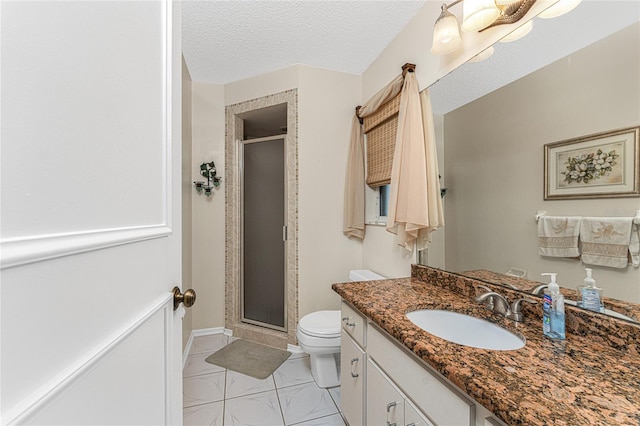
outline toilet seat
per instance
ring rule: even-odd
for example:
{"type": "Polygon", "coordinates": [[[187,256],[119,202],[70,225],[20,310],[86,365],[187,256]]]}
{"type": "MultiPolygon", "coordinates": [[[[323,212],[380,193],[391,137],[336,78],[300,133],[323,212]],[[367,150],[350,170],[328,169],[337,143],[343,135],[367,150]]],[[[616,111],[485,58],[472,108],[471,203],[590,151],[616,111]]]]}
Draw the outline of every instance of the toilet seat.
{"type": "Polygon", "coordinates": [[[299,322],[298,329],[300,332],[313,337],[330,339],[340,337],[341,327],[340,318],[341,312],[337,310],[327,310],[325,311],[317,311],[304,316],[299,322]]]}

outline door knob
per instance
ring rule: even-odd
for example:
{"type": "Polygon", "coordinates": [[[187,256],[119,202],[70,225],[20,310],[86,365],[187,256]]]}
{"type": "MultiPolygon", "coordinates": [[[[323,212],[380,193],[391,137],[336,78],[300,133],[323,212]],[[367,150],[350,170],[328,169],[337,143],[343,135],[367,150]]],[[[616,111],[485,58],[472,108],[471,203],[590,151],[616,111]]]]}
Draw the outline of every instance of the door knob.
{"type": "Polygon", "coordinates": [[[182,293],[179,287],[175,286],[172,291],[174,296],[173,303],[174,311],[177,309],[180,303],[183,303],[186,309],[193,306],[196,300],[196,294],[193,289],[189,289],[182,293]]]}

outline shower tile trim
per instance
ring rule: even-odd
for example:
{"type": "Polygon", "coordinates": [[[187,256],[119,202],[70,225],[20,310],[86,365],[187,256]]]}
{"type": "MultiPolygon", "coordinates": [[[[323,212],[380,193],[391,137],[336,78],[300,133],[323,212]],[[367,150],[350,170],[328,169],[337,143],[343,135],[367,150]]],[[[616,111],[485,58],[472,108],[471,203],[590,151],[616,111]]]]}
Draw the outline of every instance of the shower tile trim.
{"type": "Polygon", "coordinates": [[[296,329],[298,318],[298,136],[297,89],[291,89],[286,91],[226,106],[225,133],[226,137],[225,156],[226,184],[225,200],[225,327],[233,330],[233,335],[277,347],[286,348],[287,344],[296,344],[296,329]],[[288,177],[287,175],[288,215],[288,229],[286,277],[287,281],[286,298],[287,332],[281,332],[241,322],[240,263],[241,256],[240,235],[240,160],[239,141],[244,137],[241,122],[235,115],[283,103],[287,103],[287,133],[285,137],[288,177]]]}

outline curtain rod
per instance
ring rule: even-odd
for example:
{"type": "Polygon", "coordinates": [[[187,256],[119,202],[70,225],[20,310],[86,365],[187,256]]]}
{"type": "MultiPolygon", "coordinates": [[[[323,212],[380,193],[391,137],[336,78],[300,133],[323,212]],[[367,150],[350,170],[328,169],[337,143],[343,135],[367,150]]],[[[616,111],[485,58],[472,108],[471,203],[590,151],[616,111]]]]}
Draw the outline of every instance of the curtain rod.
{"type": "MultiPolygon", "coordinates": [[[[409,63],[405,63],[402,67],[402,74],[403,78],[405,78],[407,73],[411,73],[415,72],[416,66],[416,64],[409,63]]],[[[362,106],[360,105],[359,105],[355,107],[355,113],[359,120],[362,125],[363,123],[363,119],[364,118],[360,117],[359,112],[362,106]]]]}

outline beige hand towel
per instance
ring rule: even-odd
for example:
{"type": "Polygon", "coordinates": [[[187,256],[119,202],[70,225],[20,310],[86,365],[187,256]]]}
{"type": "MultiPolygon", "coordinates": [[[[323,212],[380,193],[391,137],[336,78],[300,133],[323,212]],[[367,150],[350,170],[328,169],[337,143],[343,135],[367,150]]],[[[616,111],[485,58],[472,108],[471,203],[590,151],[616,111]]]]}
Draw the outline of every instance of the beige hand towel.
{"type": "Polygon", "coordinates": [[[578,247],[578,240],[580,229],[581,217],[576,217],[541,216],[538,221],[538,237],[539,253],[541,256],[556,257],[578,257],[580,254],[578,247]]]}
{"type": "Polygon", "coordinates": [[[584,264],[612,267],[615,268],[626,268],[628,264],[628,255],[630,250],[635,251],[634,245],[638,243],[632,237],[633,218],[618,218],[584,217],[581,222],[580,236],[582,253],[581,258],[584,264]]]}

